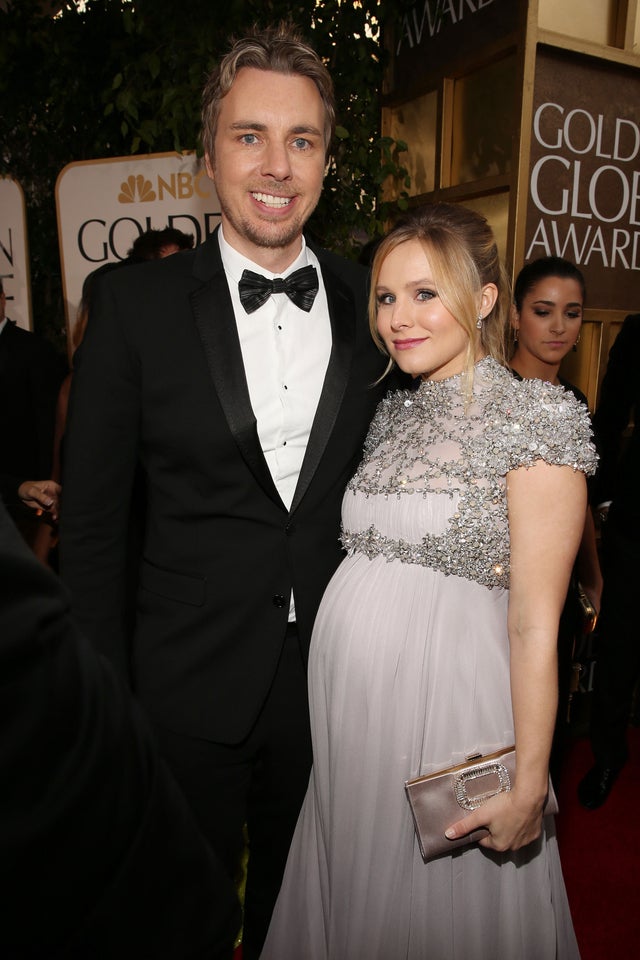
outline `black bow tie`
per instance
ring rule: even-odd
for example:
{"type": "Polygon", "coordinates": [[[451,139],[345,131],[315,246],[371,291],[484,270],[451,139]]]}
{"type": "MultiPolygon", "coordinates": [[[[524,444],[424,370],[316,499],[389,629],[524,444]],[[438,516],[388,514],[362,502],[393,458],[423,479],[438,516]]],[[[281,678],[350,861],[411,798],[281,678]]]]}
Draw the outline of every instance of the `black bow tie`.
{"type": "Polygon", "coordinates": [[[239,292],[241,303],[247,313],[252,313],[264,304],[272,293],[284,293],[300,308],[306,312],[310,311],[319,287],[317,273],[314,266],[309,265],[295,271],[285,279],[279,278],[271,280],[261,275],[248,270],[243,271],[239,284],[239,292]]]}

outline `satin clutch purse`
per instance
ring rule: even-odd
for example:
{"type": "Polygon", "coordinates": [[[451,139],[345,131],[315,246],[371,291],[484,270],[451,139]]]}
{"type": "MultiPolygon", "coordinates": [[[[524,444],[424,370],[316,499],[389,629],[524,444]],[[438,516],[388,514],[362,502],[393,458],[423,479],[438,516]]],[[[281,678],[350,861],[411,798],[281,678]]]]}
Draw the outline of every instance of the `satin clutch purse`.
{"type": "MultiPolygon", "coordinates": [[[[444,834],[447,827],[479,808],[486,800],[502,792],[509,791],[515,779],[515,746],[510,746],[490,754],[471,758],[460,764],[413,779],[405,781],[405,789],[412,812],[416,834],[422,856],[425,862],[455,849],[475,842],[488,835],[488,830],[482,828],[453,840],[448,840],[444,834]]],[[[550,780],[549,791],[543,815],[556,814],[559,808],[550,780]]]]}

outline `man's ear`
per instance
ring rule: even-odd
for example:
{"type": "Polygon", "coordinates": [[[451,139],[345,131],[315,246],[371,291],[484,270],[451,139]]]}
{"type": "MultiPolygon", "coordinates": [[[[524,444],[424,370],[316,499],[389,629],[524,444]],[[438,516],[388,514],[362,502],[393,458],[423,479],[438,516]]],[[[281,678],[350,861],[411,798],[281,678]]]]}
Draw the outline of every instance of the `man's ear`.
{"type": "Polygon", "coordinates": [[[214,167],[209,153],[205,153],[204,160],[205,158],[205,166],[208,177],[212,180],[215,180],[214,167]]]}

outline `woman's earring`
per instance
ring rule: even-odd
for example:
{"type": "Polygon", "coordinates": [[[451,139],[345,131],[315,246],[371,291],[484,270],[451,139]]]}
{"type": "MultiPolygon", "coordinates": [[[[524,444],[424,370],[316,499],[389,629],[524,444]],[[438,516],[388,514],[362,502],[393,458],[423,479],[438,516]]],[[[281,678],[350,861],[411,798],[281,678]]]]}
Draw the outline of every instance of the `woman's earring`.
{"type": "Polygon", "coordinates": [[[580,333],[579,333],[574,343],[572,348],[573,352],[577,352],[577,346],[580,341],[580,333]]]}
{"type": "Polygon", "coordinates": [[[476,325],[477,329],[481,329],[482,327],[482,321],[483,319],[482,314],[479,314],[477,320],[476,325]]]}
{"type": "Polygon", "coordinates": [[[513,339],[514,346],[518,344],[518,328],[514,328],[513,339]]]}

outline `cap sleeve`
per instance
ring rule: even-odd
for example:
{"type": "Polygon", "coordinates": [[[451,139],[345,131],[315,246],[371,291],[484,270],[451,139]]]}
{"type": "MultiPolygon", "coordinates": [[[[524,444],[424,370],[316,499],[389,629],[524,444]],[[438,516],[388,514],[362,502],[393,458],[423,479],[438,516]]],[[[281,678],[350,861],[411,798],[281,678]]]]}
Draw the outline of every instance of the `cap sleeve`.
{"type": "Polygon", "coordinates": [[[592,437],[592,430],[588,409],[573,394],[562,387],[534,379],[519,381],[514,381],[514,402],[506,412],[503,437],[507,471],[523,466],[532,466],[539,458],[550,464],[571,466],[589,476],[594,474],[597,466],[597,456],[592,437]]]}

